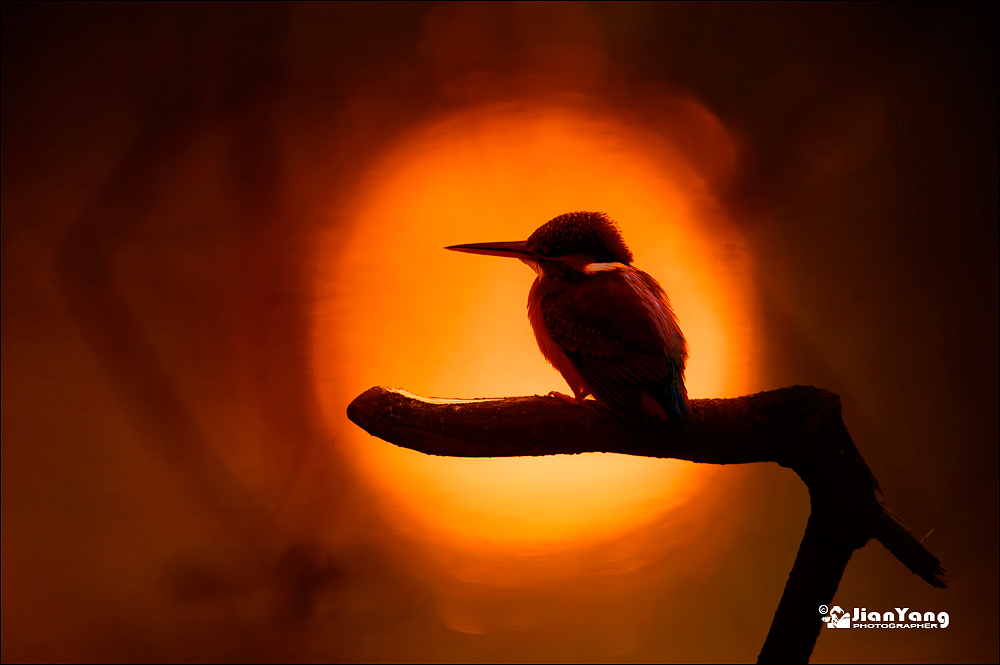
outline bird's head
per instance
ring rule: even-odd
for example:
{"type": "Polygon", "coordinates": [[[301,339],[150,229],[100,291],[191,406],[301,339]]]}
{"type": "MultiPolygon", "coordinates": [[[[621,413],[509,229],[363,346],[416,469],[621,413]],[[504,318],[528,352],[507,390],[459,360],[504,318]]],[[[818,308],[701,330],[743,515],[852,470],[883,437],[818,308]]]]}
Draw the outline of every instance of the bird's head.
{"type": "Polygon", "coordinates": [[[632,256],[616,225],[604,212],[571,212],[556,217],[541,226],[525,241],[477,243],[450,246],[445,249],[469,253],[518,258],[533,268],[540,274],[555,274],[559,275],[586,274],[616,264],[630,265],[632,256]]]}

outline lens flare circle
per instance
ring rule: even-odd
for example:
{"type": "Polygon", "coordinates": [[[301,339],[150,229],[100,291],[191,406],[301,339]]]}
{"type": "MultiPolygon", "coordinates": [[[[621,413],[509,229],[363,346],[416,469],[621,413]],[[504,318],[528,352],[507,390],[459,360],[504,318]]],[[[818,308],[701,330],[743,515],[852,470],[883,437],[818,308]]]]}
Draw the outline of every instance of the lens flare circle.
{"type": "MultiPolygon", "coordinates": [[[[446,252],[443,247],[466,242],[522,240],[549,218],[574,210],[604,211],[617,221],[635,256],[635,265],[658,278],[670,297],[691,349],[686,381],[691,396],[731,397],[747,390],[751,369],[746,353],[752,330],[751,265],[739,235],[715,201],[706,171],[659,134],[630,126],[613,112],[598,112],[591,104],[565,104],[527,110],[516,105],[495,104],[467,110],[413,130],[385,150],[366,175],[345,225],[327,237],[318,250],[323,273],[318,283],[313,349],[317,388],[333,433],[385,514],[398,529],[422,539],[503,544],[530,550],[534,545],[606,538],[635,527],[688,500],[701,484],[694,464],[605,454],[535,458],[461,459],[426,456],[376,440],[347,421],[344,411],[350,400],[373,385],[392,384],[421,395],[465,398],[568,391],[562,379],[540,356],[527,320],[525,303],[534,274],[518,261],[446,252]]],[[[671,116],[675,125],[700,128],[717,120],[702,107],[686,104],[688,117],[671,116]]],[[[705,150],[732,150],[730,143],[713,139],[705,150]]],[[[733,156],[710,154],[704,163],[722,163],[733,156]]]]}

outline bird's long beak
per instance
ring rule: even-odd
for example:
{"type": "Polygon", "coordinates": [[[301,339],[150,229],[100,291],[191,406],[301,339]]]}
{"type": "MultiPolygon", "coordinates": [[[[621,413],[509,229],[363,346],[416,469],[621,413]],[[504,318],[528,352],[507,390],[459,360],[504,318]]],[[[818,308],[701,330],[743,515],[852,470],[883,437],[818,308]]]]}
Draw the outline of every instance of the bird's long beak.
{"type": "Polygon", "coordinates": [[[444,249],[467,253],[516,258],[524,260],[537,260],[539,257],[536,253],[526,248],[526,241],[512,241],[506,242],[473,243],[450,246],[444,249]]]}

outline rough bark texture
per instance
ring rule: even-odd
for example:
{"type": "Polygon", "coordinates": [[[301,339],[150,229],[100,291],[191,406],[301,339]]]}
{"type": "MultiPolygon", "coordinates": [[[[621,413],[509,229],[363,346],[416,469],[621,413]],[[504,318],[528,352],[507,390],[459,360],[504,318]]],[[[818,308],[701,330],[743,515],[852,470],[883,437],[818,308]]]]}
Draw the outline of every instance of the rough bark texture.
{"type": "Polygon", "coordinates": [[[883,504],[878,483],[852,441],[842,419],[838,395],[810,386],[794,386],[737,398],[691,400],[693,423],[688,428],[655,421],[641,427],[629,426],[604,408],[582,408],[555,397],[510,397],[497,399],[445,400],[419,397],[400,390],[375,386],[358,397],[348,407],[348,418],[368,432],[391,443],[428,454],[467,457],[531,456],[601,452],[687,460],[700,463],[731,464],[772,461],[797,472],[810,490],[811,512],[806,531],[758,662],[807,662],[822,626],[819,605],[830,605],[852,552],[874,537],[913,572],[937,588],[946,587],[940,562],[928,552],[883,504]]]}

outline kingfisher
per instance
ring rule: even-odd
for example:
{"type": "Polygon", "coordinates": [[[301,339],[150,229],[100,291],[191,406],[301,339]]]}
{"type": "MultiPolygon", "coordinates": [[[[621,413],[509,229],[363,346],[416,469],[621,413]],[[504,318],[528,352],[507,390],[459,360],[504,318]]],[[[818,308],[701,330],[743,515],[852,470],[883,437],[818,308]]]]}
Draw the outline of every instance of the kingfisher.
{"type": "Polygon", "coordinates": [[[631,265],[633,257],[618,228],[605,212],[570,212],[549,220],[523,241],[476,243],[448,246],[447,250],[520,259],[538,274],[528,294],[528,317],[541,353],[569,384],[574,397],[558,395],[582,407],[588,395],[631,424],[642,424],[653,418],[688,426],[692,420],[683,376],[689,350],[665,291],[653,277],[631,265]]]}

